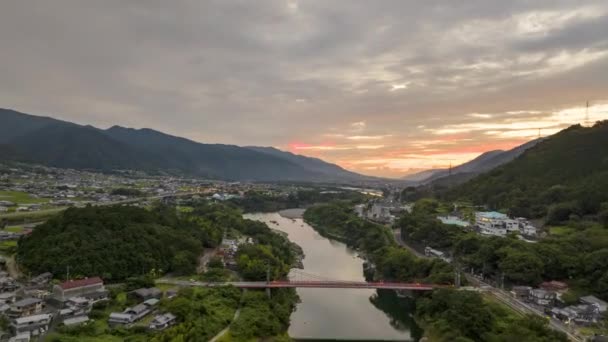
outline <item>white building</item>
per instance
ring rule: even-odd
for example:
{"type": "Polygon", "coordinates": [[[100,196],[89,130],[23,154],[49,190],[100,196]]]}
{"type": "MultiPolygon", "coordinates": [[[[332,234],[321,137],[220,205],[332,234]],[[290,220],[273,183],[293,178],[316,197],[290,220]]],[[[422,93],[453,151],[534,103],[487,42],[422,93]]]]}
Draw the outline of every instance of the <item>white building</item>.
{"type": "Polygon", "coordinates": [[[502,237],[509,233],[518,233],[527,236],[536,236],[536,228],[532,225],[524,218],[519,218],[513,219],[504,214],[497,212],[475,212],[475,223],[479,230],[480,234],[494,236],[500,236],[502,237]]]}

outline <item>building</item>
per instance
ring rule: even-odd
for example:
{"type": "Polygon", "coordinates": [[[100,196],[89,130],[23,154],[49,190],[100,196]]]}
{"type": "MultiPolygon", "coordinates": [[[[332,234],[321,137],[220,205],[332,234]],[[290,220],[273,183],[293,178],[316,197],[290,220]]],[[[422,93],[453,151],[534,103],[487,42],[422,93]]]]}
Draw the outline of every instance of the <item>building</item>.
{"type": "Polygon", "coordinates": [[[563,282],[553,280],[551,281],[544,282],[539,285],[539,288],[548,291],[560,292],[561,293],[567,292],[568,288],[567,284],[563,282]]]}
{"type": "Polygon", "coordinates": [[[103,294],[107,299],[107,293],[102,279],[98,277],[93,277],[91,278],[87,278],[76,280],[71,280],[54,286],[53,289],[52,298],[58,302],[63,303],[67,300],[73,297],[86,297],[90,295],[98,297],[103,294]]]}
{"type": "Polygon", "coordinates": [[[112,326],[121,325],[126,325],[130,324],[134,322],[133,318],[131,314],[121,313],[111,313],[109,317],[108,323],[112,326]]]}
{"type": "Polygon", "coordinates": [[[44,333],[47,331],[52,319],[52,314],[40,314],[30,316],[15,318],[11,323],[11,328],[15,334],[27,333],[28,332],[34,335],[39,335],[44,333]]]}
{"type": "Polygon", "coordinates": [[[541,289],[532,289],[530,292],[529,300],[534,303],[538,305],[545,306],[549,306],[553,304],[556,298],[556,294],[553,292],[548,291],[541,289]]]}
{"type": "Polygon", "coordinates": [[[21,317],[34,315],[40,313],[44,307],[44,300],[37,298],[26,298],[21,300],[17,301],[12,304],[8,313],[10,317],[21,317]]]}
{"type": "Polygon", "coordinates": [[[83,316],[78,316],[67,318],[63,320],[63,324],[66,326],[76,326],[85,323],[89,321],[89,317],[86,315],[81,315],[83,316]]]}
{"type": "Polygon", "coordinates": [[[159,331],[165,329],[170,326],[174,325],[176,321],[176,316],[170,313],[166,313],[159,315],[155,316],[149,326],[150,329],[159,331]]]}
{"type": "Polygon", "coordinates": [[[30,286],[44,286],[48,284],[52,279],[53,275],[49,272],[45,272],[35,277],[31,278],[29,282],[30,286]]]}
{"type": "Polygon", "coordinates": [[[527,299],[529,298],[532,287],[528,286],[513,286],[511,292],[515,298],[520,299],[527,299]]]}
{"type": "Polygon", "coordinates": [[[580,298],[581,303],[586,304],[596,304],[600,313],[605,313],[608,309],[608,303],[594,296],[590,295],[591,296],[585,296],[580,298]]]}
{"type": "Polygon", "coordinates": [[[480,234],[494,236],[500,236],[502,237],[509,233],[518,233],[525,236],[536,236],[536,228],[524,218],[518,218],[514,219],[510,218],[505,214],[493,211],[494,212],[475,212],[475,222],[480,234]]]}

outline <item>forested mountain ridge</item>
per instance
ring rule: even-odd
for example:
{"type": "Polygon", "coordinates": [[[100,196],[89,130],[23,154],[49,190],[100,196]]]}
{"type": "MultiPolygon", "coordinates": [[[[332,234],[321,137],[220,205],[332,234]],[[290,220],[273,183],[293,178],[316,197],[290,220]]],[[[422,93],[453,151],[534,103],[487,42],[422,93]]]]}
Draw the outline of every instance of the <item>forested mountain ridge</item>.
{"type": "Polygon", "coordinates": [[[477,177],[447,192],[447,199],[468,199],[478,204],[486,204],[495,209],[509,209],[512,215],[528,217],[541,217],[548,213],[548,220],[555,223],[570,219],[571,214],[577,217],[588,216],[605,215],[608,208],[608,121],[602,121],[589,128],[575,125],[547,138],[512,161],[477,177]]]}
{"type": "Polygon", "coordinates": [[[421,184],[437,183],[438,184],[459,184],[473,177],[478,174],[489,171],[514,159],[530,148],[534,146],[543,139],[542,138],[529,141],[523,144],[509,150],[494,150],[485,152],[473,159],[467,162],[449,169],[436,169],[419,172],[402,178],[403,179],[417,182],[421,184]]]}
{"type": "Polygon", "coordinates": [[[232,145],[216,144],[205,144],[167,134],[150,129],[134,129],[115,126],[105,130],[89,126],[84,126],[47,117],[36,116],[0,108],[0,158],[65,168],[92,169],[107,171],[118,169],[129,169],[231,180],[272,181],[325,181],[348,182],[373,179],[343,169],[335,165],[279,151],[275,153],[232,145]]]}

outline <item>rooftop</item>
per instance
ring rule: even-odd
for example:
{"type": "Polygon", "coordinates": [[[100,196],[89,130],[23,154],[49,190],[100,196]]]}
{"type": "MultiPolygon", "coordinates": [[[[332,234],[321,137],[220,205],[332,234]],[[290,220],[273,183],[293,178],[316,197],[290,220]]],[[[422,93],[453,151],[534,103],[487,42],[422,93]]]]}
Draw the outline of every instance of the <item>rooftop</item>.
{"type": "Polygon", "coordinates": [[[87,286],[98,284],[100,283],[103,284],[103,280],[99,277],[93,277],[91,278],[87,278],[76,280],[71,280],[63,283],[59,285],[61,288],[65,290],[75,288],[87,286]]]}

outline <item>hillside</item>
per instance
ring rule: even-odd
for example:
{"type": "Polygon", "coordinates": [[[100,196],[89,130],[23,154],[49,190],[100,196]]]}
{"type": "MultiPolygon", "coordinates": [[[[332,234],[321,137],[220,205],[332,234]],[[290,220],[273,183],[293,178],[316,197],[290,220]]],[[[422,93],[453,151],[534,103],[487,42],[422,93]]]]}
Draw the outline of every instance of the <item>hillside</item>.
{"type": "Polygon", "coordinates": [[[360,181],[365,181],[380,180],[380,178],[361,175],[344,169],[337,165],[326,162],[320,159],[294,154],[290,152],[282,151],[272,147],[264,147],[248,146],[247,148],[283,159],[287,160],[301,167],[318,173],[326,177],[327,181],[345,180],[360,181]]]}
{"type": "Polygon", "coordinates": [[[256,181],[352,182],[374,179],[351,172],[329,163],[268,148],[246,148],[233,145],[213,144],[204,144],[149,129],[134,129],[115,126],[105,130],[49,118],[20,113],[12,110],[0,109],[0,157],[5,160],[12,160],[37,163],[54,167],[101,170],[132,169],[158,173],[195,176],[231,180],[256,181]]]}
{"type": "Polygon", "coordinates": [[[530,148],[535,145],[543,139],[536,139],[506,151],[498,150],[488,151],[469,161],[460,165],[454,167],[450,170],[446,169],[438,169],[428,170],[404,177],[405,180],[412,180],[417,179],[418,184],[423,184],[436,183],[440,185],[456,185],[474,177],[476,175],[493,169],[514,159],[530,148]]]}
{"type": "Polygon", "coordinates": [[[542,217],[548,213],[548,221],[556,223],[575,217],[589,216],[593,217],[608,209],[608,121],[597,122],[593,127],[572,126],[544,140],[526,151],[522,155],[510,162],[477,177],[451,190],[448,194],[448,198],[469,199],[478,204],[486,204],[495,209],[509,209],[512,215],[530,217],[542,217]]]}
{"type": "Polygon", "coordinates": [[[124,206],[105,207],[70,208],[58,216],[37,227],[31,235],[19,242],[16,258],[24,269],[35,274],[49,271],[58,276],[64,275],[68,266],[73,276],[102,276],[105,280],[116,281],[147,273],[151,270],[162,270],[166,272],[189,273],[194,269],[197,257],[203,245],[208,245],[213,243],[205,239],[204,231],[195,224],[179,219],[174,211],[166,210],[149,211],[140,208],[124,206]]]}

